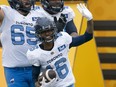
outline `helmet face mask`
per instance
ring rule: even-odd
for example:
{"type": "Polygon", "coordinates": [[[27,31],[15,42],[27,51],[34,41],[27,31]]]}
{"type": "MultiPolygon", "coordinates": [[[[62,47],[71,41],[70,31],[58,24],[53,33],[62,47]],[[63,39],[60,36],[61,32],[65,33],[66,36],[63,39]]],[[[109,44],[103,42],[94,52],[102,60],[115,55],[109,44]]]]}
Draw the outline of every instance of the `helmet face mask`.
{"type": "Polygon", "coordinates": [[[45,17],[40,17],[42,18],[38,18],[37,22],[36,20],[36,25],[34,26],[36,37],[40,40],[38,41],[44,42],[48,42],[46,43],[53,42],[54,41],[57,35],[57,29],[55,23],[49,19],[45,17]]]}
{"type": "Polygon", "coordinates": [[[60,12],[62,12],[64,5],[64,1],[62,0],[41,0],[42,7],[44,8],[44,11],[45,9],[48,13],[52,14],[56,14],[60,12]]]}
{"type": "Polygon", "coordinates": [[[32,5],[34,8],[35,0],[30,0],[26,1],[20,0],[8,0],[9,4],[12,8],[18,10],[16,11],[21,11],[25,13],[29,13],[31,9],[32,5]]]}
{"type": "Polygon", "coordinates": [[[55,38],[53,37],[55,37],[54,33],[55,33],[54,29],[45,29],[44,31],[39,34],[39,38],[40,36],[42,41],[43,39],[43,42],[47,42],[48,43],[53,42],[55,38]]]}

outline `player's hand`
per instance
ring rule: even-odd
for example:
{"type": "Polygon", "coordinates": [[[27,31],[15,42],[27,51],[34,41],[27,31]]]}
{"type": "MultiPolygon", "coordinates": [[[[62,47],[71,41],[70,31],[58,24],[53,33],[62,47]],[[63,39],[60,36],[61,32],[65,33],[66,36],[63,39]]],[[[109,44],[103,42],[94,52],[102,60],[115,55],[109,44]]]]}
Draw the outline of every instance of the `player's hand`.
{"type": "Polygon", "coordinates": [[[60,19],[58,21],[56,17],[54,17],[54,21],[56,24],[56,26],[58,30],[58,32],[63,31],[64,28],[66,24],[66,20],[67,22],[65,15],[64,14],[60,14],[62,15],[58,18],[60,19]]]}
{"type": "Polygon", "coordinates": [[[77,4],[77,8],[82,15],[83,16],[86,18],[87,18],[88,21],[92,19],[93,19],[93,17],[91,13],[86,7],[84,4],[77,4]]]}
{"type": "Polygon", "coordinates": [[[47,83],[45,82],[45,78],[43,76],[43,79],[41,83],[42,85],[39,87],[55,87],[55,85],[57,81],[57,79],[55,78],[51,80],[51,81],[47,83]]]}

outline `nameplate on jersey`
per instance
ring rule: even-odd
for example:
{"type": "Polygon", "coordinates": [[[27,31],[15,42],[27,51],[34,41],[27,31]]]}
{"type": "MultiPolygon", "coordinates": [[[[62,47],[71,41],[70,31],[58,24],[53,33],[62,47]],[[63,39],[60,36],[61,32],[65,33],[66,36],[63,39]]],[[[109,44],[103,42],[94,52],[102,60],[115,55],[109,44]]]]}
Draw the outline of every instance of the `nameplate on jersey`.
{"type": "Polygon", "coordinates": [[[36,20],[40,17],[32,17],[32,21],[38,21],[36,20]]]}
{"type": "Polygon", "coordinates": [[[65,43],[64,45],[63,45],[59,47],[58,48],[59,52],[65,49],[66,47],[65,43]]]}

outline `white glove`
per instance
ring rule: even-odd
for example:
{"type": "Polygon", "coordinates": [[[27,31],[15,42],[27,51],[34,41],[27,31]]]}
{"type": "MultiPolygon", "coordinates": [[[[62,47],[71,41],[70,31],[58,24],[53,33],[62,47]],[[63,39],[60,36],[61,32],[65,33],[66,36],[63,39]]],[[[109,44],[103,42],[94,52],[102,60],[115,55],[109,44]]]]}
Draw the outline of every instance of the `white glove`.
{"type": "Polygon", "coordinates": [[[88,21],[92,19],[93,19],[93,17],[91,13],[86,7],[84,4],[77,4],[77,8],[82,15],[83,16],[86,18],[87,18],[88,21]]]}
{"type": "Polygon", "coordinates": [[[42,85],[39,87],[55,87],[55,85],[57,81],[57,79],[55,78],[49,82],[47,83],[45,82],[45,78],[43,76],[43,79],[41,83],[42,85]]]}

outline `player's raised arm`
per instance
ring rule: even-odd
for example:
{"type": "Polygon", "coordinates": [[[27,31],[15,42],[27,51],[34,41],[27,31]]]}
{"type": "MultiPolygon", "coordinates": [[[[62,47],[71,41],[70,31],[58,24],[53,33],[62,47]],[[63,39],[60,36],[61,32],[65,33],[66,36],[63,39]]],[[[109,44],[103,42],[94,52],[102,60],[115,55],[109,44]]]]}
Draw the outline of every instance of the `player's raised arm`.
{"type": "Polygon", "coordinates": [[[84,4],[77,4],[77,8],[78,10],[82,15],[84,17],[87,19],[87,27],[86,32],[91,33],[93,33],[93,19],[92,21],[93,17],[91,13],[86,7],[84,4]]]}
{"type": "Polygon", "coordinates": [[[87,28],[84,35],[83,35],[76,37],[72,37],[72,44],[71,42],[70,47],[73,47],[78,46],[92,39],[93,37],[93,17],[91,13],[86,7],[84,4],[77,4],[77,8],[78,10],[82,15],[84,17],[87,19],[87,28]]]}
{"type": "Polygon", "coordinates": [[[4,16],[4,13],[2,9],[1,8],[0,6],[0,27],[3,20],[4,16]]]}

